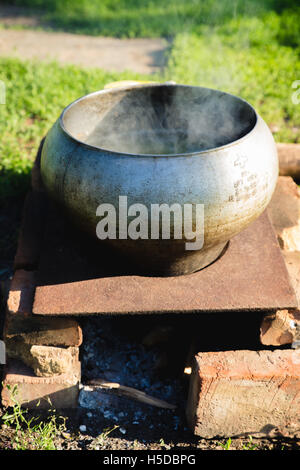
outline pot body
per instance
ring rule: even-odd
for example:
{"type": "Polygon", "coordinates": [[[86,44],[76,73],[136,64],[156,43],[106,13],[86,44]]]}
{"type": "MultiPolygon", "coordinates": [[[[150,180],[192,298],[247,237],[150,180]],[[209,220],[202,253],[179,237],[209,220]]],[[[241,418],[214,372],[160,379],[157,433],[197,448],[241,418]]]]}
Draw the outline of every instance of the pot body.
{"type": "MultiPolygon", "coordinates": [[[[107,239],[106,241],[123,255],[139,265],[150,275],[175,275],[193,272],[208,265],[221,255],[230,239],[244,229],[262,213],[267,206],[275,189],[278,173],[278,161],[276,147],[272,133],[259,115],[253,129],[241,139],[222,147],[196,153],[180,155],[134,155],[108,151],[90,146],[75,139],[66,132],[59,118],[47,135],[42,151],[41,166],[41,174],[48,193],[63,206],[73,221],[84,230],[96,238],[96,229],[100,219],[96,212],[99,204],[110,204],[116,208],[116,230],[118,235],[119,224],[118,218],[120,203],[119,196],[126,196],[128,208],[133,204],[141,204],[148,208],[148,214],[151,214],[151,204],[165,204],[170,207],[174,204],[178,204],[183,208],[185,204],[203,206],[204,212],[203,226],[198,226],[194,210],[187,221],[194,231],[203,231],[204,238],[202,246],[198,249],[186,249],[186,243],[191,241],[184,236],[180,239],[122,238],[107,239]]],[[[170,221],[170,234],[174,234],[175,215],[170,221]]]]}

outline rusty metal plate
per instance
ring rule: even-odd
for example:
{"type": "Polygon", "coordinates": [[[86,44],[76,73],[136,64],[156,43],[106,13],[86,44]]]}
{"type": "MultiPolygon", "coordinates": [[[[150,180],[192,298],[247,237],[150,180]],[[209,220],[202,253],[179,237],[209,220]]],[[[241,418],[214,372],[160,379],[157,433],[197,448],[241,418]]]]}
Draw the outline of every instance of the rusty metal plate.
{"type": "Polygon", "coordinates": [[[71,228],[59,212],[53,208],[49,211],[47,226],[37,274],[37,285],[32,313],[42,315],[77,315],[108,314],[187,313],[272,310],[297,307],[297,302],[273,228],[266,212],[244,231],[231,240],[227,250],[221,258],[206,268],[196,273],[177,277],[150,277],[143,275],[137,275],[130,262],[124,263],[104,245],[99,250],[99,242],[96,251],[93,242],[80,235],[78,231],[71,228]]]}

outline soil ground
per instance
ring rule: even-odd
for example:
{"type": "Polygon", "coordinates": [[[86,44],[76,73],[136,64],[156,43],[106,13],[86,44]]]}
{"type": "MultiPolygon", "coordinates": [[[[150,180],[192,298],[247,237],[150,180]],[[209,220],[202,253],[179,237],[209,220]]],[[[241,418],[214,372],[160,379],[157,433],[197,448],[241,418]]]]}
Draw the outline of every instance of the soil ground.
{"type": "MultiPolygon", "coordinates": [[[[194,450],[223,450],[223,446],[226,445],[227,439],[204,439],[194,436],[189,430],[170,431],[167,422],[154,431],[149,431],[148,426],[138,426],[131,424],[125,428],[121,427],[117,428],[107,437],[102,439],[104,429],[113,429],[114,425],[103,417],[102,413],[93,410],[92,417],[87,416],[87,411],[82,409],[76,410],[64,410],[58,414],[66,418],[67,431],[55,439],[56,450],[159,450],[163,451],[178,450],[189,453],[194,450]],[[79,428],[85,422],[87,426],[87,432],[80,432],[79,428]]],[[[288,451],[295,451],[300,450],[300,441],[295,439],[282,437],[277,439],[257,438],[232,438],[229,450],[288,451]]],[[[0,450],[11,450],[14,433],[11,428],[2,427],[0,431],[0,450]]],[[[41,411],[37,415],[42,418],[41,411]]]]}

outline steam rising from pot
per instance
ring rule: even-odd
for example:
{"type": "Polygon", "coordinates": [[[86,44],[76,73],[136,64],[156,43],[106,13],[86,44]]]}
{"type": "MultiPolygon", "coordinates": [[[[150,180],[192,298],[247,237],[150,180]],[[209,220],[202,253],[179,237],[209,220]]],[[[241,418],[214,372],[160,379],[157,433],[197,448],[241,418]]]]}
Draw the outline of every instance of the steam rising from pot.
{"type": "Polygon", "coordinates": [[[155,85],[116,90],[109,93],[99,94],[97,103],[93,102],[93,106],[87,107],[82,122],[76,123],[66,112],[65,119],[65,124],[70,132],[80,140],[92,146],[112,151],[131,154],[162,155],[190,153],[225,145],[238,139],[249,132],[255,126],[256,118],[254,110],[246,103],[225,93],[203,88],[167,85],[155,85]],[[76,127],[80,127],[80,135],[76,131],[76,127]]]}

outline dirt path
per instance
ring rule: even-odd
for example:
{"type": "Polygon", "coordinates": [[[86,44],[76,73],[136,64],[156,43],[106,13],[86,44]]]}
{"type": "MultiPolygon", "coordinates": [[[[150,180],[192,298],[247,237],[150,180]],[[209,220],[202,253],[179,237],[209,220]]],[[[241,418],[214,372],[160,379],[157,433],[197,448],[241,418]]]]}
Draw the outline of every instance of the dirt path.
{"type": "Polygon", "coordinates": [[[39,60],[51,60],[55,59],[62,63],[69,63],[79,65],[85,67],[98,67],[110,71],[118,71],[129,70],[143,74],[150,74],[159,71],[164,64],[167,43],[162,39],[121,39],[101,37],[96,37],[63,33],[26,30],[2,29],[0,32],[0,56],[12,56],[27,59],[35,58],[39,60]]]}

